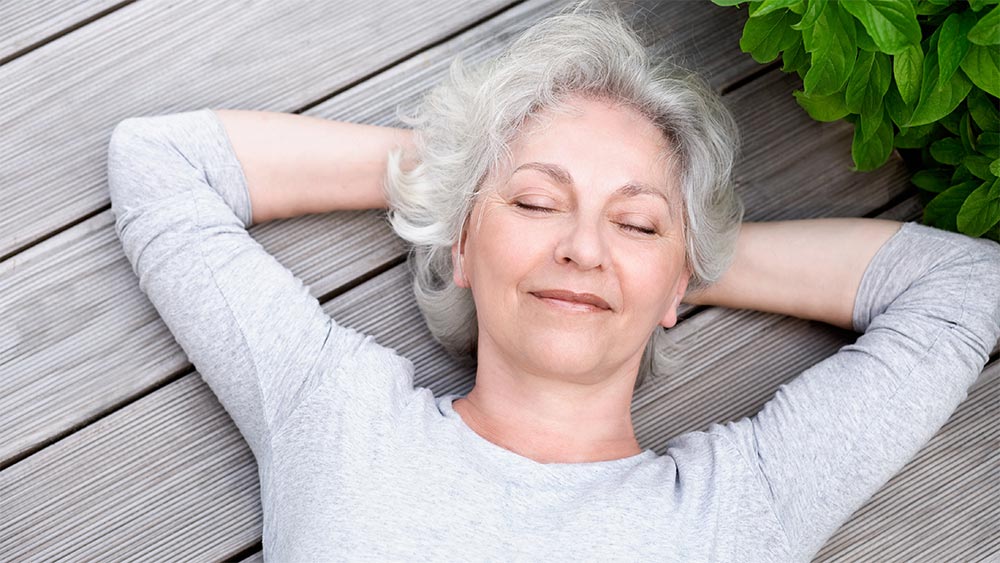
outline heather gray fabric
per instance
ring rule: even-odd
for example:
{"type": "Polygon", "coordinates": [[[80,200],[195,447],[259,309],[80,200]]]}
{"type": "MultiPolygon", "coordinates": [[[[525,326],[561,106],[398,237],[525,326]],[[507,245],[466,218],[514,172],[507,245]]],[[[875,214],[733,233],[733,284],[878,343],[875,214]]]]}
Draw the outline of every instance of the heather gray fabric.
{"type": "Polygon", "coordinates": [[[863,276],[852,321],[863,336],[781,387],[758,415],[671,438],[662,457],[650,449],[630,458],[595,463],[541,464],[494,445],[471,430],[450,406],[456,395],[436,397],[425,387],[413,388],[413,363],[365,335],[331,321],[304,285],[248,235],[251,208],[243,171],[216,113],[206,110],[123,120],[113,132],[108,153],[108,179],[118,235],[144,292],[246,438],[258,461],[263,511],[263,546],[267,561],[389,560],[807,561],[843,523],[937,432],[967,395],[1000,335],[1000,245],[908,222],[879,251],[863,276]]]}

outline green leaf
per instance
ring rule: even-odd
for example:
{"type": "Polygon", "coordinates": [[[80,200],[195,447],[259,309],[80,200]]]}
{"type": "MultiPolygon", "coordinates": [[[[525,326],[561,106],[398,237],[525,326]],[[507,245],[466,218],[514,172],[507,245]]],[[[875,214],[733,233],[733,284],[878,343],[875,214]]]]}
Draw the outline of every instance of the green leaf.
{"type": "Polygon", "coordinates": [[[860,114],[859,126],[861,130],[861,138],[863,142],[869,142],[874,135],[876,134],[886,118],[884,109],[880,105],[876,110],[870,113],[864,113],[860,114]]]}
{"type": "Polygon", "coordinates": [[[972,45],[962,62],[960,67],[968,76],[975,85],[994,96],[1000,97],[1000,58],[1000,49],[977,45],[972,45]]]}
{"type": "Polygon", "coordinates": [[[990,173],[995,176],[1000,178],[1000,156],[990,163],[989,168],[990,173]]]}
{"type": "Polygon", "coordinates": [[[758,17],[751,17],[745,24],[739,45],[742,51],[750,54],[757,62],[764,63],[772,61],[777,58],[779,52],[794,45],[798,40],[798,34],[790,28],[791,24],[798,20],[799,16],[787,10],[781,10],[758,17]]]}
{"type": "Polygon", "coordinates": [[[948,81],[961,64],[971,45],[966,36],[975,24],[976,20],[974,13],[970,11],[950,14],[941,27],[938,43],[939,81],[943,83],[948,81]]]}
{"type": "Polygon", "coordinates": [[[826,96],[822,96],[810,94],[799,90],[793,91],[793,95],[801,107],[809,114],[812,119],[822,122],[829,122],[836,121],[844,117],[850,113],[845,104],[842,91],[826,96]]]}
{"type": "Polygon", "coordinates": [[[908,105],[913,104],[917,101],[920,90],[922,71],[924,60],[924,52],[920,45],[911,45],[893,56],[893,72],[902,98],[908,105]]]}
{"type": "Polygon", "coordinates": [[[990,182],[983,182],[980,186],[970,193],[958,212],[957,221],[958,231],[973,237],[979,237],[1000,221],[1000,179],[990,182]]]}
{"type": "Polygon", "coordinates": [[[925,146],[931,138],[931,134],[935,128],[935,124],[929,124],[908,128],[902,128],[896,135],[894,141],[894,146],[898,148],[907,148],[916,149],[925,146]]]}
{"type": "Polygon", "coordinates": [[[966,104],[974,122],[981,130],[989,132],[996,131],[1000,131],[1000,113],[993,102],[988,99],[986,94],[980,88],[973,88],[966,99],[966,104]]]}
{"type": "Polygon", "coordinates": [[[965,113],[961,107],[956,107],[956,109],[947,115],[943,117],[938,121],[947,131],[953,135],[958,136],[960,135],[960,127],[962,115],[965,113]]]}
{"type": "Polygon", "coordinates": [[[956,165],[961,164],[966,153],[959,140],[955,138],[946,138],[934,142],[930,146],[931,156],[938,162],[943,164],[956,165]]]}
{"type": "Polygon", "coordinates": [[[954,185],[964,182],[975,181],[975,177],[968,168],[968,167],[963,164],[957,167],[951,178],[951,184],[954,185]]]}
{"type": "Polygon", "coordinates": [[[868,77],[871,72],[872,65],[874,60],[874,52],[860,51],[857,58],[850,77],[847,83],[845,94],[845,101],[848,109],[853,113],[862,114],[862,105],[866,100],[869,83],[868,77]]]}
{"type": "Polygon", "coordinates": [[[788,73],[795,72],[808,67],[809,63],[809,57],[805,50],[800,36],[796,42],[790,47],[784,50],[782,54],[783,63],[781,70],[788,73]]]}
{"type": "Polygon", "coordinates": [[[811,66],[804,79],[805,92],[818,95],[828,95],[842,89],[849,78],[857,57],[856,37],[854,24],[849,15],[841,10],[838,3],[831,3],[825,8],[814,26],[803,30],[803,40],[806,51],[811,53],[811,66]]]}
{"type": "Polygon", "coordinates": [[[993,4],[997,4],[1000,0],[970,0],[969,4],[972,9],[977,12],[988,5],[993,4]]]}
{"type": "Polygon", "coordinates": [[[845,101],[848,108],[852,113],[869,114],[873,113],[882,106],[882,100],[889,88],[891,77],[889,67],[890,63],[888,58],[885,54],[865,51],[860,51],[851,76],[848,82],[845,97],[845,101]]]}
{"type": "Polygon", "coordinates": [[[908,104],[904,103],[893,80],[893,82],[884,98],[884,104],[888,114],[894,123],[901,128],[905,127],[909,121],[916,104],[908,104]]]}
{"type": "Polygon", "coordinates": [[[911,182],[918,187],[930,192],[939,193],[948,188],[950,184],[950,175],[946,169],[925,169],[915,173],[911,179],[911,182]]]}
{"type": "Polygon", "coordinates": [[[916,14],[925,16],[934,15],[947,10],[948,6],[930,3],[923,0],[919,0],[916,7],[916,14]]]}
{"type": "Polygon", "coordinates": [[[980,134],[977,140],[978,146],[996,145],[1000,145],[1000,133],[992,131],[987,131],[980,134]]]}
{"type": "Polygon", "coordinates": [[[954,232],[958,230],[956,218],[958,212],[969,195],[982,183],[977,180],[973,180],[960,183],[949,188],[935,196],[925,207],[923,219],[924,224],[954,232]]]}
{"type": "Polygon", "coordinates": [[[980,155],[968,155],[963,159],[963,163],[970,171],[975,176],[983,180],[991,180],[998,176],[990,172],[991,160],[989,157],[980,155]]]}
{"type": "Polygon", "coordinates": [[[763,0],[752,13],[750,17],[758,17],[783,9],[789,9],[796,5],[802,5],[805,0],[763,0]]]}
{"type": "Polygon", "coordinates": [[[852,144],[852,157],[855,164],[854,171],[864,171],[873,170],[884,164],[888,159],[893,148],[893,129],[891,124],[888,120],[882,119],[876,131],[867,142],[862,137],[862,127],[855,126],[854,136],[852,144]]]}
{"type": "Polygon", "coordinates": [[[959,136],[963,147],[967,153],[972,153],[976,150],[972,135],[972,129],[968,112],[963,112],[961,118],[959,128],[959,136]]]}
{"type": "Polygon", "coordinates": [[[745,3],[749,0],[712,0],[713,3],[720,6],[737,6],[742,3],[745,3]]]}
{"type": "Polygon", "coordinates": [[[827,4],[827,0],[808,0],[805,12],[800,22],[792,26],[793,29],[801,31],[807,28],[813,27],[827,4]]]}
{"type": "Polygon", "coordinates": [[[879,50],[876,44],[868,34],[860,20],[854,19],[855,27],[856,39],[859,49],[861,50],[874,52],[879,50]]]}
{"type": "Polygon", "coordinates": [[[978,20],[974,27],[968,32],[968,40],[978,45],[984,46],[1000,44],[1000,6],[996,6],[978,20]]]}
{"type": "Polygon", "coordinates": [[[919,45],[922,35],[913,5],[909,1],[887,0],[867,0],[861,1],[855,0],[840,2],[840,6],[861,21],[868,33],[882,51],[889,54],[897,54],[910,45],[919,45]]]}
{"type": "Polygon", "coordinates": [[[977,139],[977,148],[980,153],[991,158],[1000,158],[1000,133],[986,132],[979,135],[977,139]]]}
{"type": "Polygon", "coordinates": [[[971,89],[972,85],[962,72],[955,72],[949,81],[944,83],[939,82],[939,73],[936,49],[936,33],[932,35],[930,44],[932,48],[927,53],[923,67],[921,90],[918,104],[906,126],[920,125],[936,121],[952,112],[962,101],[971,89]]]}

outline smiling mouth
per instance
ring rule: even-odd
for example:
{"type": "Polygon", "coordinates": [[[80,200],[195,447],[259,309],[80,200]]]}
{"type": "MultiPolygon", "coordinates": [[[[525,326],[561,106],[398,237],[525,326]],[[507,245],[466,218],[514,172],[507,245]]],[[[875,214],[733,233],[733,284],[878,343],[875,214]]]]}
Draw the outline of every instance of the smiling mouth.
{"type": "Polygon", "coordinates": [[[602,312],[606,312],[610,309],[605,309],[591,304],[546,297],[541,297],[531,292],[532,296],[549,306],[567,312],[583,312],[587,313],[602,312]]]}

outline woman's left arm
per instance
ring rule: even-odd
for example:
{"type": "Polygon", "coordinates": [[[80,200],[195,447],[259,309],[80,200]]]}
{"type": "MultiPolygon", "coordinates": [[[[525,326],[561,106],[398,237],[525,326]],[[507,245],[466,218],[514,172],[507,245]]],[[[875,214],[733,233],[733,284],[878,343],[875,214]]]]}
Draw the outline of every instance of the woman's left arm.
{"type": "Polygon", "coordinates": [[[737,244],[737,251],[732,265],[718,282],[699,292],[690,291],[683,301],[687,303],[764,311],[824,322],[846,329],[853,329],[852,316],[856,294],[863,274],[875,253],[903,225],[898,221],[858,218],[820,218],[816,219],[743,223],[737,244]]]}
{"type": "Polygon", "coordinates": [[[784,222],[770,231],[784,237],[771,236],[767,223],[758,224],[740,247],[756,249],[756,253],[739,256],[714,295],[720,302],[749,304],[746,308],[798,313],[802,317],[824,320],[865,333],[852,343],[781,386],[756,416],[709,427],[709,433],[731,441],[743,456],[750,471],[756,475],[797,560],[808,561],[852,514],[904,467],[950,418],[979,376],[1000,335],[1000,244],[914,223],[898,224],[865,219],[831,220],[784,222]],[[774,265],[781,256],[798,262],[774,265]],[[845,227],[840,233],[833,226],[839,221],[845,227]],[[728,296],[723,288],[740,288],[728,296]],[[853,296],[845,311],[845,296],[853,296]]]}

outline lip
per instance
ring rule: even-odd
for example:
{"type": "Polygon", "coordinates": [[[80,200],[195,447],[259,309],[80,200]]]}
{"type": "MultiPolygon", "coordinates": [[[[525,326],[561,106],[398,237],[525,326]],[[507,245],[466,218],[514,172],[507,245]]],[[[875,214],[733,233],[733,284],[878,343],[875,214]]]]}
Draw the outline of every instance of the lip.
{"type": "Polygon", "coordinates": [[[578,293],[566,290],[542,290],[535,292],[529,292],[534,296],[552,305],[558,306],[565,309],[597,312],[604,311],[610,311],[611,309],[607,302],[598,296],[587,293],[578,293]]]}

